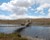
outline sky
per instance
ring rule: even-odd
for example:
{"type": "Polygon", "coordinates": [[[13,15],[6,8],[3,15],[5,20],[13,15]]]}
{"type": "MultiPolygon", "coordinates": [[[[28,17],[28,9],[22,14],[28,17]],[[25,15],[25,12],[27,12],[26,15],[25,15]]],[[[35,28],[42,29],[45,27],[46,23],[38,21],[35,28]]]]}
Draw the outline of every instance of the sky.
{"type": "Polygon", "coordinates": [[[50,0],[0,0],[0,19],[4,19],[8,20],[6,19],[11,20],[24,18],[50,18],[50,0]]]}

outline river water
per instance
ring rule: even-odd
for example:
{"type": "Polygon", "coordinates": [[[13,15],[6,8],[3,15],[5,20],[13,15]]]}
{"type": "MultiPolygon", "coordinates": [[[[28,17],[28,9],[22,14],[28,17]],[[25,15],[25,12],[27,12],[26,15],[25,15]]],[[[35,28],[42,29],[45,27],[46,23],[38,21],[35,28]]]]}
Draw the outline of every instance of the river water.
{"type": "Polygon", "coordinates": [[[19,28],[17,27],[0,27],[0,33],[4,33],[8,34],[13,32],[17,29],[19,28]]]}
{"type": "MultiPolygon", "coordinates": [[[[48,40],[50,40],[50,27],[45,26],[47,27],[41,26],[29,26],[31,27],[27,27],[20,32],[21,35],[29,36],[39,38],[44,38],[48,40]]],[[[0,33],[11,33],[15,31],[15,30],[19,28],[17,27],[0,27],[0,33]]]]}
{"type": "Polygon", "coordinates": [[[46,26],[33,26],[29,27],[26,27],[28,28],[24,29],[21,31],[21,35],[30,36],[34,38],[40,38],[48,40],[50,40],[50,27],[46,27],[48,26],[44,27],[46,26]]]}

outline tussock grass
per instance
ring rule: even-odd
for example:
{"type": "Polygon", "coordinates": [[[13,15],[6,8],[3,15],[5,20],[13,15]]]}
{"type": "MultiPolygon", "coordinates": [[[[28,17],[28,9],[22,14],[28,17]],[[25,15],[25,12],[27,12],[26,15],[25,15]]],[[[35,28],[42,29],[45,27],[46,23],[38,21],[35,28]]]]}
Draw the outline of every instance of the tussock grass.
{"type": "Polygon", "coordinates": [[[17,33],[7,34],[0,33],[0,40],[27,40],[27,38],[21,37],[21,35],[17,33]]]}

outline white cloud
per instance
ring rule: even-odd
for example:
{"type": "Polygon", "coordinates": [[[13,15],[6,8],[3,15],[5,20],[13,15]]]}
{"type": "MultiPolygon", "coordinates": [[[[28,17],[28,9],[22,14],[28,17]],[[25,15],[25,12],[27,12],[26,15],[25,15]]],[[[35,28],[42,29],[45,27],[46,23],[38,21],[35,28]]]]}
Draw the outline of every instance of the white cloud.
{"type": "Polygon", "coordinates": [[[41,5],[36,9],[39,10],[43,10],[45,8],[49,8],[50,6],[50,4],[46,3],[45,3],[41,5]]]}
{"type": "Polygon", "coordinates": [[[4,4],[0,5],[0,10],[6,10],[11,11],[13,7],[14,6],[8,3],[2,3],[4,4]]]}
{"type": "Polygon", "coordinates": [[[9,16],[1,15],[0,14],[0,19],[11,19],[9,16]]]}
{"type": "Polygon", "coordinates": [[[0,19],[7,20],[11,20],[20,19],[31,18],[35,18],[33,19],[40,18],[44,18],[44,16],[34,16],[22,15],[24,16],[20,15],[13,14],[8,16],[2,15],[0,15],[0,19]]]}
{"type": "MultiPolygon", "coordinates": [[[[16,16],[17,16],[17,19],[18,17],[27,15],[27,8],[31,6],[33,2],[32,2],[32,0],[12,0],[10,2],[7,3],[3,3],[2,5],[0,5],[0,10],[7,10],[7,11],[11,11],[12,12],[12,16],[9,16],[10,18],[16,18],[16,16]],[[14,17],[14,14],[16,14],[16,16],[14,17]],[[17,15],[18,15],[18,16],[17,15]]],[[[24,18],[26,18],[24,17],[24,18]]],[[[8,17],[8,16],[7,17],[8,17]]],[[[6,18],[7,19],[7,18],[6,18]]],[[[9,18],[8,18],[9,19],[9,18]]]]}
{"type": "Polygon", "coordinates": [[[49,8],[47,18],[50,18],[50,10],[49,8]]]}
{"type": "MultiPolygon", "coordinates": [[[[44,16],[27,16],[27,12],[28,10],[26,9],[31,8],[32,5],[34,5],[36,3],[37,4],[39,3],[40,6],[36,8],[36,11],[35,12],[37,12],[37,13],[39,12],[39,13],[41,13],[41,14],[46,14],[43,11],[44,8],[50,8],[50,0],[11,0],[10,2],[7,3],[3,3],[2,5],[0,5],[0,10],[6,10],[12,12],[12,15],[9,15],[9,16],[4,16],[4,15],[2,15],[0,17],[2,17],[3,19],[5,18],[6,19],[26,18],[26,17],[30,17],[30,18],[40,18],[40,17],[43,18],[44,16]],[[3,16],[3,17],[2,16],[3,16]],[[6,17],[6,18],[5,17],[6,17]],[[8,18],[7,18],[8,17],[8,18]]],[[[31,9],[31,10],[34,10],[34,9],[31,9]]],[[[47,16],[49,15],[49,12],[47,16]]]]}
{"type": "MultiPolygon", "coordinates": [[[[43,4],[38,7],[36,12],[41,14],[45,14],[44,11],[44,9],[49,8],[50,8],[50,4],[49,3],[45,3],[43,4]]],[[[49,12],[47,16],[44,17],[48,18],[46,17],[50,18],[50,11],[47,12],[49,12]]]]}
{"type": "Polygon", "coordinates": [[[3,10],[11,11],[11,12],[16,14],[17,15],[25,15],[27,11],[27,8],[31,6],[32,5],[32,1],[30,0],[11,0],[11,1],[7,3],[2,3],[4,4],[0,5],[0,9],[3,10]]]}

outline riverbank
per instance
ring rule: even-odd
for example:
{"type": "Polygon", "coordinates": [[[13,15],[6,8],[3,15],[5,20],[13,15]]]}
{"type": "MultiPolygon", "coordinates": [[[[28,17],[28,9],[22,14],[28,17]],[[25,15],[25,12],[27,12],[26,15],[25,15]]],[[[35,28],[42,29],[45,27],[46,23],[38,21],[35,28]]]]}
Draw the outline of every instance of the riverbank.
{"type": "Polygon", "coordinates": [[[27,38],[23,37],[18,33],[7,34],[1,33],[0,33],[0,40],[27,40],[27,38]]]}
{"type": "Polygon", "coordinates": [[[45,39],[34,38],[27,36],[22,36],[18,33],[7,34],[1,33],[0,33],[0,40],[43,40],[45,39]]]}

